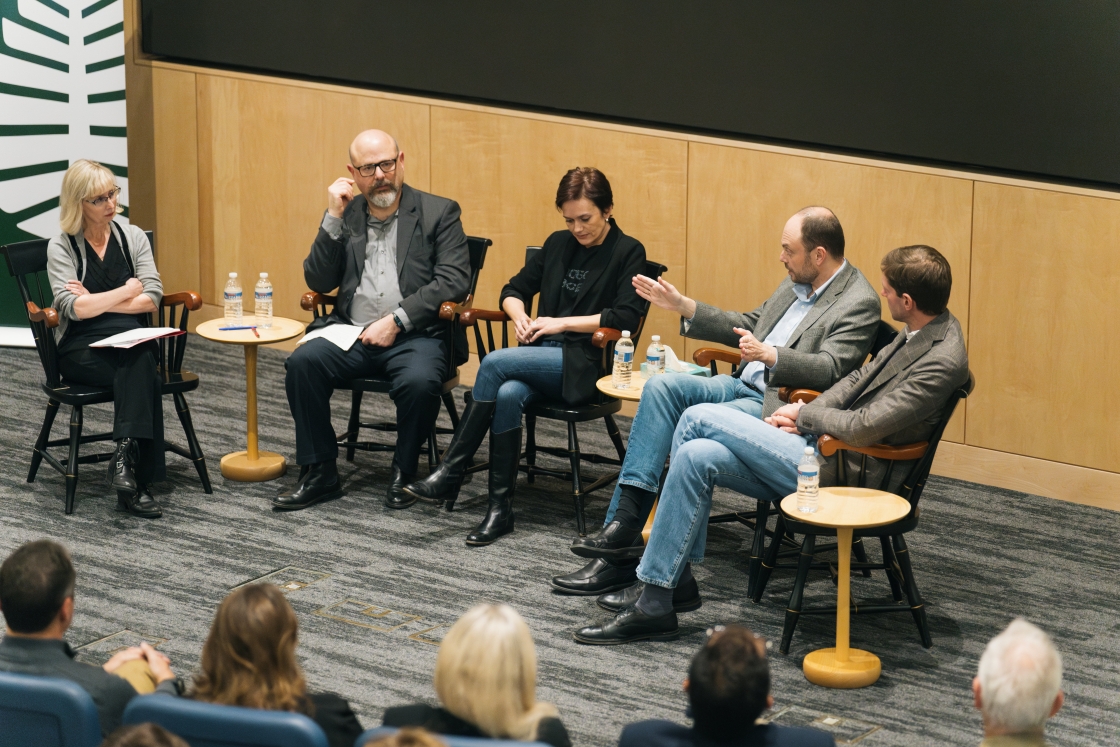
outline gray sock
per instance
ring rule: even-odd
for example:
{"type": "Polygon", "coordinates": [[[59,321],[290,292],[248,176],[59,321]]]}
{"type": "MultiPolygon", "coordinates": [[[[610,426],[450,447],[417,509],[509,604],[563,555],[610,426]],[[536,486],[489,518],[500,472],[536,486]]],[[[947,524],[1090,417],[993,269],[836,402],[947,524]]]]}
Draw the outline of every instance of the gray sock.
{"type": "Polygon", "coordinates": [[[674,589],[661,587],[651,584],[645,584],[641,595],[635,606],[647,616],[656,617],[664,616],[673,612],[673,595],[674,589]]]}

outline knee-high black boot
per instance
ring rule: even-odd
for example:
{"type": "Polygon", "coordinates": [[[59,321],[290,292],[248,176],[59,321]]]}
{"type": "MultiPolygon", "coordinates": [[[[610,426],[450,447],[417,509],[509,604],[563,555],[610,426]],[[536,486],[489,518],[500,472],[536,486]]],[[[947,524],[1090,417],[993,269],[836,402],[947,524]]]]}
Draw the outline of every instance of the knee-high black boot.
{"type": "Polygon", "coordinates": [[[499,434],[490,433],[489,505],[486,516],[476,529],[470,533],[466,539],[466,544],[474,546],[488,545],[514,529],[514,516],[512,507],[521,449],[522,427],[499,434]]]}
{"type": "Polygon", "coordinates": [[[456,432],[437,469],[425,479],[411,483],[403,488],[405,492],[420,499],[445,503],[450,511],[458,496],[469,462],[489,430],[496,402],[478,401],[471,399],[467,405],[456,432]]]}

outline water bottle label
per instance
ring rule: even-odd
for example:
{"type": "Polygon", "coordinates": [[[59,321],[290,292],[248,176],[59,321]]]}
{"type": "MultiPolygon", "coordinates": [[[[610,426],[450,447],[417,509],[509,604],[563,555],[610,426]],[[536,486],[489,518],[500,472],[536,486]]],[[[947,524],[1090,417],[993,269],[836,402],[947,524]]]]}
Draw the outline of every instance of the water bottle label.
{"type": "Polygon", "coordinates": [[[814,469],[814,470],[798,469],[798,478],[801,479],[811,479],[809,480],[817,479],[819,471],[814,469]]]}
{"type": "Polygon", "coordinates": [[[270,291],[265,292],[259,291],[255,291],[255,300],[272,300],[272,292],[270,291]]]}
{"type": "Polygon", "coordinates": [[[242,299],[242,293],[240,290],[235,293],[228,290],[226,290],[224,295],[227,301],[236,301],[242,299]]]}
{"type": "Polygon", "coordinates": [[[616,354],[618,360],[625,363],[631,363],[633,359],[633,352],[618,351],[616,354]]]}

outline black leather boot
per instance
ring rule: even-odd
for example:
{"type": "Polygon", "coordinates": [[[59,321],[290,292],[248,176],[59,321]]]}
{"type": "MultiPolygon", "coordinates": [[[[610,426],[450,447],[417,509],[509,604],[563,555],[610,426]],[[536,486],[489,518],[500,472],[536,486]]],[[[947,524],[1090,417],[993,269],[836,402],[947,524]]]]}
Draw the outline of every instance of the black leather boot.
{"type": "Polygon", "coordinates": [[[341,483],[338,474],[335,459],[311,465],[310,469],[301,477],[294,490],[280,494],[271,501],[273,507],[279,510],[299,510],[319,502],[333,499],[342,495],[341,483]]]}
{"type": "Polygon", "coordinates": [[[400,509],[406,508],[416,503],[417,497],[405,492],[404,487],[409,483],[415,480],[416,474],[405,475],[401,470],[395,457],[392,463],[392,478],[386,492],[383,503],[387,508],[400,509]]]}
{"type": "Polygon", "coordinates": [[[138,444],[134,439],[124,438],[116,441],[116,449],[108,469],[108,481],[115,490],[136,494],[140,486],[135,474],[138,449],[138,444]]]}
{"type": "Polygon", "coordinates": [[[466,545],[477,546],[489,545],[502,536],[514,530],[514,517],[512,505],[520,458],[522,428],[519,427],[500,434],[490,434],[489,506],[486,517],[466,539],[466,545]]]}
{"type": "Polygon", "coordinates": [[[152,495],[148,486],[141,486],[138,491],[118,490],[118,505],[133,515],[142,518],[158,518],[162,516],[162,508],[156,499],[152,495]]]}
{"type": "Polygon", "coordinates": [[[480,402],[472,399],[467,402],[466,408],[451,442],[436,470],[423,480],[406,484],[402,490],[416,499],[445,503],[448,511],[452,510],[471,460],[489,429],[496,402],[480,402]]]}

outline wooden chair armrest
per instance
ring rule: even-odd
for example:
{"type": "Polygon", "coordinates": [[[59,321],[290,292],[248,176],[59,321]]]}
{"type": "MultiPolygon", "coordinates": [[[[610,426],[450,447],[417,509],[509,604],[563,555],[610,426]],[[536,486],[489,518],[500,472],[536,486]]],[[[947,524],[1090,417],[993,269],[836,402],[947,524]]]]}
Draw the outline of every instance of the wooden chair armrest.
{"type": "Polygon", "coordinates": [[[59,319],[57,311],[49,306],[45,309],[40,309],[34,302],[27,302],[26,306],[29,318],[35,322],[44,322],[47,328],[56,328],[59,324],[59,319]]]}
{"type": "Polygon", "coordinates": [[[301,308],[308,311],[313,311],[319,305],[324,304],[333,306],[336,302],[336,297],[311,291],[308,291],[302,295],[300,303],[301,308]]]}
{"type": "Polygon", "coordinates": [[[504,311],[495,311],[482,309],[468,308],[460,313],[460,323],[464,326],[474,326],[478,320],[486,320],[496,322],[502,322],[509,321],[510,317],[504,311]]]}
{"type": "Polygon", "coordinates": [[[780,401],[787,403],[800,401],[807,404],[816,399],[821,393],[814,390],[788,387],[779,387],[778,392],[778,396],[780,401]]]}
{"type": "Polygon", "coordinates": [[[474,299],[469,295],[466,300],[461,303],[451,301],[447,301],[441,304],[439,314],[439,318],[446,321],[453,321],[456,314],[460,314],[470,308],[469,304],[474,299]]]}
{"type": "Polygon", "coordinates": [[[600,327],[594,332],[592,338],[592,342],[595,347],[601,348],[605,348],[610,341],[616,341],[622,338],[621,331],[613,328],[600,327]]]}
{"type": "Polygon", "coordinates": [[[203,301],[200,295],[196,291],[188,290],[162,296],[161,307],[170,307],[180,304],[184,304],[187,310],[195,311],[201,308],[203,301]]]}
{"type": "Polygon", "coordinates": [[[725,362],[737,366],[741,361],[741,356],[734,352],[716,348],[705,347],[695,351],[693,355],[693,360],[697,365],[704,366],[709,366],[712,361],[725,362]]]}
{"type": "Polygon", "coordinates": [[[901,446],[891,446],[880,444],[863,447],[855,447],[827,434],[818,438],[818,449],[823,456],[829,457],[841,450],[852,451],[876,458],[897,461],[905,461],[919,459],[924,455],[928,447],[928,442],[919,442],[901,446]]]}

